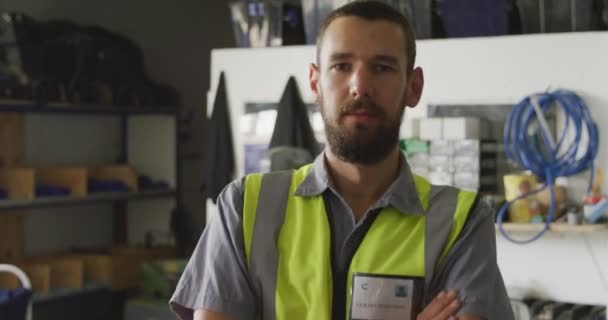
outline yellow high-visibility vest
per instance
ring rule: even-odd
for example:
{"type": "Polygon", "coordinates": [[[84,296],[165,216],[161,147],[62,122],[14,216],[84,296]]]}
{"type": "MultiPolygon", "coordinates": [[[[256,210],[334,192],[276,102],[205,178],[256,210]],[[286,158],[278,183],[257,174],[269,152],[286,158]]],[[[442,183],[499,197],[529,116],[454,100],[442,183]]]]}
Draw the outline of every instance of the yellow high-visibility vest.
{"type": "MultiPolygon", "coordinates": [[[[258,319],[293,320],[309,320],[332,319],[333,283],[331,263],[331,231],[322,195],[307,197],[294,195],[296,190],[310,172],[312,165],[308,165],[293,172],[249,175],[246,179],[243,214],[243,233],[248,272],[261,299],[258,303],[258,319]]],[[[460,234],[476,198],[476,193],[443,186],[433,186],[423,178],[414,175],[416,192],[426,214],[404,214],[391,207],[382,209],[362,240],[350,263],[344,295],[345,313],[348,318],[350,307],[352,274],[357,273],[375,274],[426,278],[427,285],[433,272],[441,263],[460,234]]]]}

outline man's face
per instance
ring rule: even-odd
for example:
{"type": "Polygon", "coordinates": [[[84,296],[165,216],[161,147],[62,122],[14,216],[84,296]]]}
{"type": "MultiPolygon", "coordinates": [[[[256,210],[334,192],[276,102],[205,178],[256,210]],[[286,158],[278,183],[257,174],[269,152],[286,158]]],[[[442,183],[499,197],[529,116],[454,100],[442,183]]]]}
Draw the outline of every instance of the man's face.
{"type": "Polygon", "coordinates": [[[422,76],[421,69],[411,73],[414,77],[419,77],[420,83],[414,84],[407,77],[406,51],[403,32],[398,25],[382,20],[370,21],[355,17],[340,17],[332,22],[327,29],[322,40],[318,58],[319,66],[311,66],[311,86],[324,119],[327,138],[332,152],[341,159],[351,163],[368,164],[376,163],[383,159],[397,146],[401,121],[406,105],[416,106],[420,96],[422,76]],[[420,88],[416,90],[417,84],[420,88]]]}

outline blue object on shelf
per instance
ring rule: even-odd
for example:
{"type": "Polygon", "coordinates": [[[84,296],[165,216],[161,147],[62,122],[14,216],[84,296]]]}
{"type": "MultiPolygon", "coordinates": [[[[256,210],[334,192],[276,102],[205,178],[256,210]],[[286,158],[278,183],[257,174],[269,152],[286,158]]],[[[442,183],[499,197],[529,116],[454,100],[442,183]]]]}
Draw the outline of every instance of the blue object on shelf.
{"type": "Polygon", "coordinates": [[[126,184],[121,181],[117,180],[110,180],[92,179],[88,179],[88,193],[113,192],[127,192],[132,191],[126,184]]]}
{"type": "Polygon", "coordinates": [[[590,209],[590,212],[585,214],[589,223],[597,223],[599,219],[600,219],[606,214],[606,210],[608,207],[608,200],[604,198],[604,199],[601,200],[590,209]]]}
{"type": "Polygon", "coordinates": [[[8,194],[7,190],[0,188],[0,199],[6,199],[8,198],[8,194]]]}
{"type": "Polygon", "coordinates": [[[71,195],[71,191],[69,188],[60,186],[50,185],[36,185],[35,190],[36,197],[40,197],[61,196],[69,196],[71,195]]]}
{"type": "Polygon", "coordinates": [[[301,3],[303,14],[306,37],[306,44],[315,44],[317,39],[319,29],[321,25],[324,20],[331,12],[334,8],[334,4],[332,0],[302,0],[301,3]]]}
{"type": "Polygon", "coordinates": [[[507,0],[437,0],[437,9],[448,37],[460,37],[493,36],[508,34],[509,29],[508,14],[509,7],[507,0]]]}
{"type": "Polygon", "coordinates": [[[140,190],[162,190],[169,189],[170,187],[168,183],[168,182],[160,180],[158,181],[152,180],[150,177],[146,176],[138,176],[138,186],[140,190]]]}
{"type": "Polygon", "coordinates": [[[30,299],[32,295],[32,291],[28,289],[22,288],[16,288],[18,289],[4,290],[5,289],[0,290],[0,315],[2,319],[25,319],[27,309],[30,299]]]}

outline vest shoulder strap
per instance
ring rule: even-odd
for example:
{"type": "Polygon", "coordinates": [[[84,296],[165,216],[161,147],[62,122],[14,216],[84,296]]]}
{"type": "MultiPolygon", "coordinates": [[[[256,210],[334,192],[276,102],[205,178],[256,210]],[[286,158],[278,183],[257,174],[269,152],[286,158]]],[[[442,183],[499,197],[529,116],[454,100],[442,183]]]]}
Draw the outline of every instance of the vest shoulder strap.
{"type": "Polygon", "coordinates": [[[275,289],[277,280],[278,256],[278,250],[277,246],[279,234],[284,220],[293,171],[278,171],[266,174],[254,176],[246,180],[246,185],[243,216],[244,237],[250,237],[244,241],[246,247],[245,252],[250,252],[247,256],[248,269],[259,300],[257,305],[262,307],[258,312],[262,319],[275,320],[275,289]],[[258,201],[253,204],[254,198],[258,201]],[[248,193],[252,196],[247,197],[248,193]]]}

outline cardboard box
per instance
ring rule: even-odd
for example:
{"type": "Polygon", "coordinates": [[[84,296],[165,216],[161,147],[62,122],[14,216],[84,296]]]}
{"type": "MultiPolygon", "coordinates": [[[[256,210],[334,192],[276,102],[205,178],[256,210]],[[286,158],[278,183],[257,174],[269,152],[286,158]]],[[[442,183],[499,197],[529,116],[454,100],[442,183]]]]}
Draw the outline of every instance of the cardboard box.
{"type": "Polygon", "coordinates": [[[444,138],[443,131],[443,118],[422,118],[418,120],[419,122],[419,135],[420,139],[425,140],[440,140],[444,138]]]}
{"type": "Polygon", "coordinates": [[[91,168],[89,171],[89,177],[102,180],[104,179],[109,180],[115,180],[120,181],[130,188],[134,192],[138,191],[138,178],[136,172],[134,168],[128,165],[104,165],[91,168]]]}
{"type": "Polygon", "coordinates": [[[138,261],[135,257],[105,254],[82,255],[84,262],[84,277],[87,284],[105,285],[109,287],[113,290],[125,290],[138,287],[140,277],[138,261]]]}
{"type": "Polygon", "coordinates": [[[51,266],[47,264],[25,264],[22,268],[26,274],[29,278],[32,285],[32,289],[34,293],[46,294],[50,291],[51,285],[51,266]]]}
{"type": "Polygon", "coordinates": [[[16,276],[11,273],[2,271],[0,273],[0,290],[5,289],[15,289],[20,287],[20,285],[19,281],[16,276]]]}
{"type": "Polygon", "coordinates": [[[23,165],[25,152],[25,142],[24,138],[25,134],[24,115],[16,113],[4,113],[0,115],[0,167],[10,167],[23,165]]]}
{"type": "Polygon", "coordinates": [[[83,287],[84,277],[84,263],[82,257],[74,255],[59,255],[55,256],[48,256],[32,258],[28,260],[28,264],[47,265],[50,269],[50,281],[49,283],[50,289],[79,289],[83,287]]]}
{"type": "Polygon", "coordinates": [[[482,135],[481,125],[481,121],[479,118],[461,117],[456,117],[452,118],[443,118],[443,134],[446,139],[454,140],[471,139],[478,139],[487,138],[487,135],[482,135]]]}
{"type": "Polygon", "coordinates": [[[68,258],[59,258],[50,262],[51,278],[50,284],[52,288],[62,288],[79,289],[83,287],[84,275],[83,260],[72,257],[68,258]]]}
{"type": "Polygon", "coordinates": [[[21,212],[0,212],[0,263],[15,263],[23,260],[24,254],[24,227],[23,216],[21,212]]]}
{"type": "Polygon", "coordinates": [[[8,192],[9,199],[19,199],[30,200],[35,198],[35,173],[33,169],[29,168],[2,168],[0,171],[0,187],[8,192]]]}
{"type": "Polygon", "coordinates": [[[71,196],[82,197],[87,196],[87,169],[79,167],[51,167],[49,168],[42,168],[36,169],[36,173],[35,178],[37,183],[48,185],[52,185],[66,187],[71,190],[71,196]]]}
{"type": "Polygon", "coordinates": [[[151,260],[173,258],[177,255],[175,248],[140,248],[118,247],[110,250],[109,254],[81,254],[80,257],[84,262],[84,274],[85,282],[103,285],[106,285],[113,290],[125,290],[139,287],[142,280],[142,266],[143,262],[151,260]]]}

